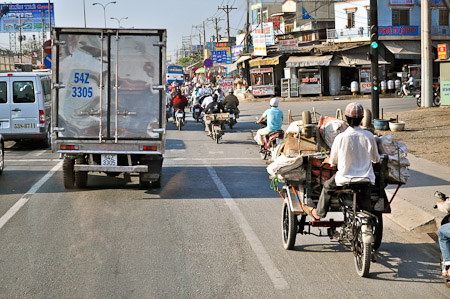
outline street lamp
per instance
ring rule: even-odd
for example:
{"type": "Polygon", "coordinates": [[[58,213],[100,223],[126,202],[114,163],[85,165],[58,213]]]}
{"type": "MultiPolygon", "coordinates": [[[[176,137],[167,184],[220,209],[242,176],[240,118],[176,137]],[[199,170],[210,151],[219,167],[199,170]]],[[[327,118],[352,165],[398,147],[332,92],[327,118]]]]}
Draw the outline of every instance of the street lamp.
{"type": "Polygon", "coordinates": [[[104,11],[104,25],[106,29],[106,7],[110,4],[116,4],[116,1],[111,1],[113,2],[108,2],[108,3],[104,5],[100,3],[96,3],[98,2],[91,4],[94,5],[99,5],[103,7],[104,11]]]}
{"type": "Polygon", "coordinates": [[[126,19],[128,19],[128,17],[123,17],[119,19],[114,17],[110,17],[110,19],[113,19],[117,21],[118,23],[118,28],[121,28],[120,25],[121,20],[126,19]]]}

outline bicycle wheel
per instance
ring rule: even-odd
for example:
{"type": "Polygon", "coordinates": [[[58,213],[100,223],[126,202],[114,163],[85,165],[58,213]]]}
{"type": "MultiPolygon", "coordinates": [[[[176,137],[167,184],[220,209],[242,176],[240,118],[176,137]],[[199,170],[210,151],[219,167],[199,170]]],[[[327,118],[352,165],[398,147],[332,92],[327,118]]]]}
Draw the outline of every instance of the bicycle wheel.
{"type": "Polygon", "coordinates": [[[363,242],[363,239],[361,225],[358,225],[356,234],[354,234],[355,239],[354,242],[354,258],[356,270],[358,275],[362,277],[367,277],[369,273],[370,267],[371,258],[372,250],[372,244],[363,242]]]}
{"type": "Polygon", "coordinates": [[[298,224],[298,220],[296,215],[294,215],[290,209],[288,201],[285,199],[283,204],[282,213],[282,233],[283,247],[287,250],[292,250],[295,244],[298,224]]]}

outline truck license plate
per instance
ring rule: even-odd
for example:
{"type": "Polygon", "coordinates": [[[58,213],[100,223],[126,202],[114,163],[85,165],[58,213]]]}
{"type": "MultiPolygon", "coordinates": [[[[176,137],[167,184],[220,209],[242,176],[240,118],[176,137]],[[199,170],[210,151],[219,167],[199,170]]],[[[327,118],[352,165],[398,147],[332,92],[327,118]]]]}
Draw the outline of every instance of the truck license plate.
{"type": "Polygon", "coordinates": [[[117,166],[117,155],[107,154],[102,154],[101,157],[101,165],[104,166],[117,166]]]}

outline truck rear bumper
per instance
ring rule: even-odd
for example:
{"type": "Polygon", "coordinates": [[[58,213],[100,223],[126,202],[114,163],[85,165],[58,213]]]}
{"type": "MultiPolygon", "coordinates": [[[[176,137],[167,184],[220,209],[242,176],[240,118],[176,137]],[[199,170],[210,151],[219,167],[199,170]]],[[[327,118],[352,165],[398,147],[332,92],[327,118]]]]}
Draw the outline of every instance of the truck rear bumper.
{"type": "Polygon", "coordinates": [[[132,173],[143,173],[148,172],[148,165],[123,166],[115,166],[93,165],[76,165],[78,164],[74,165],[74,170],[77,171],[81,171],[102,172],[118,172],[123,173],[121,172],[132,173]]]}

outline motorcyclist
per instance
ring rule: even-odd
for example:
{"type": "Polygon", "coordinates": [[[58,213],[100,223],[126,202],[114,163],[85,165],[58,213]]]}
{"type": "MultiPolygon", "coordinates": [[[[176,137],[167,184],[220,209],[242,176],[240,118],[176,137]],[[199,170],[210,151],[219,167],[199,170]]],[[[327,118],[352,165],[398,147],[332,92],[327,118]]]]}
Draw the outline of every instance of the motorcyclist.
{"type": "Polygon", "coordinates": [[[364,115],[364,109],[362,105],[357,103],[351,103],[346,106],[345,114],[349,127],[342,133],[338,135],[334,141],[331,149],[330,156],[325,159],[323,163],[328,163],[332,166],[337,166],[337,173],[324,183],[317,207],[315,208],[304,205],[304,211],[314,218],[318,219],[326,217],[330,204],[332,193],[337,187],[354,182],[368,182],[375,185],[375,177],[372,162],[379,162],[380,158],[376,141],[374,135],[370,132],[363,129],[359,126],[364,115]]]}
{"type": "Polygon", "coordinates": [[[212,101],[213,103],[213,98],[210,93],[207,93],[203,95],[203,99],[201,105],[202,109],[205,110],[208,104],[209,105],[212,101]]]}
{"type": "Polygon", "coordinates": [[[180,89],[176,89],[176,94],[174,98],[172,100],[172,106],[174,111],[178,110],[176,109],[183,111],[183,119],[185,119],[185,115],[184,110],[185,108],[189,103],[186,97],[182,94],[180,89]]]}
{"type": "Polygon", "coordinates": [[[219,95],[218,96],[218,100],[219,102],[223,102],[223,101],[225,97],[224,93],[219,86],[215,92],[215,94],[219,95]]]}
{"type": "Polygon", "coordinates": [[[283,112],[278,108],[279,100],[276,98],[272,98],[270,101],[271,108],[266,110],[256,123],[261,124],[267,118],[267,127],[258,130],[254,138],[258,145],[262,146],[264,143],[263,138],[271,133],[276,131],[281,130],[283,118],[283,112]]]}
{"type": "Polygon", "coordinates": [[[238,108],[239,102],[238,98],[234,95],[234,93],[232,89],[230,89],[227,96],[225,97],[223,102],[222,103],[226,109],[226,110],[230,109],[234,109],[235,111],[236,118],[238,118],[239,114],[239,110],[238,108]]]}
{"type": "MultiPolygon", "coordinates": [[[[220,113],[224,112],[224,107],[221,102],[218,101],[218,97],[215,93],[212,97],[213,101],[206,106],[205,111],[206,114],[213,114],[220,113]]],[[[212,122],[210,119],[206,119],[205,122],[205,126],[207,133],[208,131],[208,136],[211,136],[212,130],[212,122]]],[[[224,123],[222,120],[221,123],[222,129],[224,129],[224,123]]]]}
{"type": "Polygon", "coordinates": [[[408,74],[408,79],[403,85],[403,89],[405,96],[407,96],[411,93],[410,92],[414,90],[415,86],[415,81],[414,77],[410,74],[408,74]]]}
{"type": "Polygon", "coordinates": [[[443,259],[442,266],[442,276],[447,277],[445,278],[450,278],[450,219],[450,198],[445,200],[441,200],[436,203],[437,207],[441,212],[448,213],[441,222],[441,226],[438,231],[439,244],[443,259]]]}

